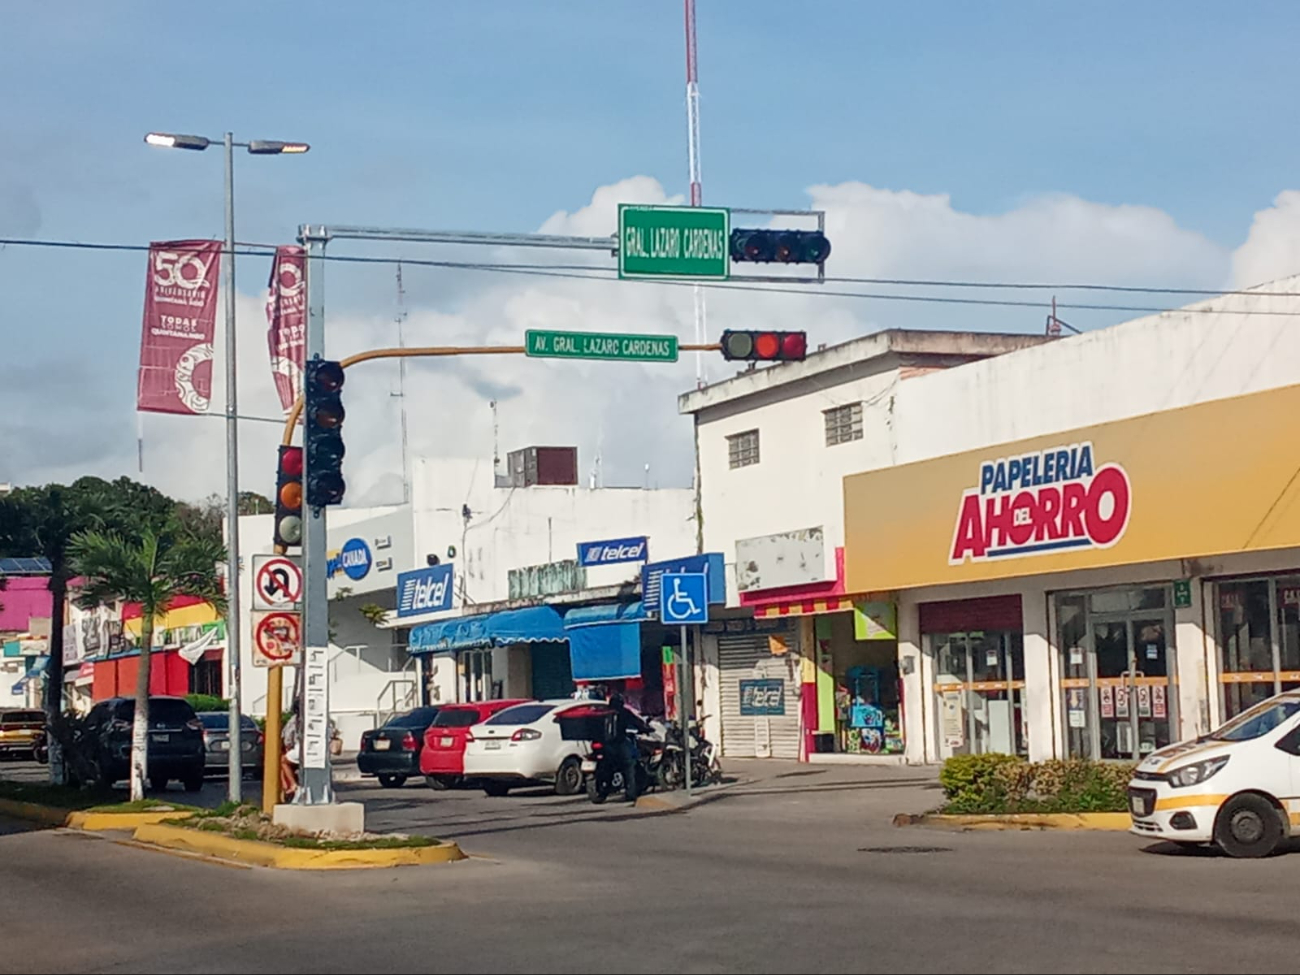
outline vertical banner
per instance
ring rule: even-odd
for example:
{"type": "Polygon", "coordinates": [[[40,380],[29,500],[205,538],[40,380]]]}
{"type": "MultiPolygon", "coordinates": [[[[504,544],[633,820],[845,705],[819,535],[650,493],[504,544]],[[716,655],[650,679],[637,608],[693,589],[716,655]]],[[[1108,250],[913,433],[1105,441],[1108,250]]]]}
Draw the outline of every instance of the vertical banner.
{"type": "Polygon", "coordinates": [[[182,414],[199,414],[208,412],[212,385],[213,343],[222,242],[218,241],[191,240],[150,243],[137,394],[137,411],[182,414]]]}
{"type": "Polygon", "coordinates": [[[299,246],[280,246],[275,250],[269,283],[266,310],[269,325],[268,336],[271,370],[283,410],[287,415],[301,391],[303,366],[305,355],[305,249],[299,246]]]}

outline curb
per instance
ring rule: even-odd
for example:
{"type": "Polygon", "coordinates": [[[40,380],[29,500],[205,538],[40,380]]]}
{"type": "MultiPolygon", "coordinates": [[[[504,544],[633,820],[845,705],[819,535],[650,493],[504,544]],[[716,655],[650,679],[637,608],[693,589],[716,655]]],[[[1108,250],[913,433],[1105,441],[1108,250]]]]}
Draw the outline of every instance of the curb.
{"type": "Polygon", "coordinates": [[[153,811],[126,813],[116,813],[85,811],[79,811],[68,814],[63,825],[69,828],[90,831],[133,830],[141,826],[159,823],[169,820],[189,818],[194,813],[190,810],[177,809],[169,811],[153,811]]]}
{"type": "Polygon", "coordinates": [[[141,826],[173,819],[187,818],[193,814],[192,810],[184,809],[116,813],[87,811],[70,811],[57,807],[8,799],[0,799],[0,814],[47,825],[89,831],[131,830],[141,826]]]}
{"type": "Polygon", "coordinates": [[[1028,814],[914,814],[899,813],[893,819],[893,826],[927,826],[956,828],[970,830],[1020,830],[1039,829],[1113,831],[1128,832],[1133,824],[1128,813],[1028,814]]]}
{"type": "Polygon", "coordinates": [[[319,850],[283,847],[266,842],[236,839],[219,834],[165,824],[150,824],[137,827],[134,836],[135,841],[171,850],[177,850],[271,868],[306,870],[398,867],[453,862],[467,858],[456,843],[444,841],[437,846],[396,849],[352,850],[319,850]]]}

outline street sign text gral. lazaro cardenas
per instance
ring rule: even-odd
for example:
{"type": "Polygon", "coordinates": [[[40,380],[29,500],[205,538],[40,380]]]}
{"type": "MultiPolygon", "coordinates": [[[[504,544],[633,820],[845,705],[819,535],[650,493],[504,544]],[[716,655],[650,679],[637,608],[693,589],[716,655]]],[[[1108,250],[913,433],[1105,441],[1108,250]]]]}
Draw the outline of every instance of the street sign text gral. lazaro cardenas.
{"type": "Polygon", "coordinates": [[[730,212],[720,208],[640,206],[621,204],[619,208],[619,277],[668,277],[724,279],[730,275],[730,212]]]}

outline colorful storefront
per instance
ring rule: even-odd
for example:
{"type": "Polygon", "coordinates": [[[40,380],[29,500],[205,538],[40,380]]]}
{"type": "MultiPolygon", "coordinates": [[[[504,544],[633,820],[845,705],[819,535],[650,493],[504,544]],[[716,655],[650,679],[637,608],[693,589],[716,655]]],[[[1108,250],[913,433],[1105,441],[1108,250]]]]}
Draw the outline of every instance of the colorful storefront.
{"type": "MultiPolygon", "coordinates": [[[[194,597],[179,597],[155,624],[149,688],[152,694],[181,696],[192,693],[223,696],[225,623],[210,605],[194,597]]],[[[135,694],[139,668],[142,615],[139,603],[127,603],[123,608],[119,626],[86,653],[93,656],[93,700],[98,701],[117,696],[131,696],[135,694]]]]}
{"type": "Polygon", "coordinates": [[[998,751],[1042,758],[1060,755],[1132,760],[1174,740],[1200,734],[1277,690],[1300,685],[1300,479],[1291,445],[1300,433],[1300,388],[1294,385],[855,475],[845,478],[845,580],[848,593],[891,592],[896,602],[902,711],[908,761],[935,762],[953,754],[998,751]]]}

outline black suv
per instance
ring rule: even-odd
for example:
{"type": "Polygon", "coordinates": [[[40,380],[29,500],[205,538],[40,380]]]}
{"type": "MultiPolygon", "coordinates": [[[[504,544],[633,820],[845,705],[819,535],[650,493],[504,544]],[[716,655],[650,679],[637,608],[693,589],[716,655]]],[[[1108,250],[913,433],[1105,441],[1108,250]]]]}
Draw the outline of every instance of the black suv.
{"type": "MultiPolygon", "coordinates": [[[[205,758],[203,726],[191,705],[182,698],[156,696],[150,698],[147,774],[151,788],[161,791],[171,779],[179,779],[187,791],[200,791],[204,782],[205,758]]],[[[135,703],[134,698],[114,698],[96,704],[85,718],[80,743],[85,752],[84,757],[100,782],[106,784],[129,778],[131,745],[135,703]]]]}

